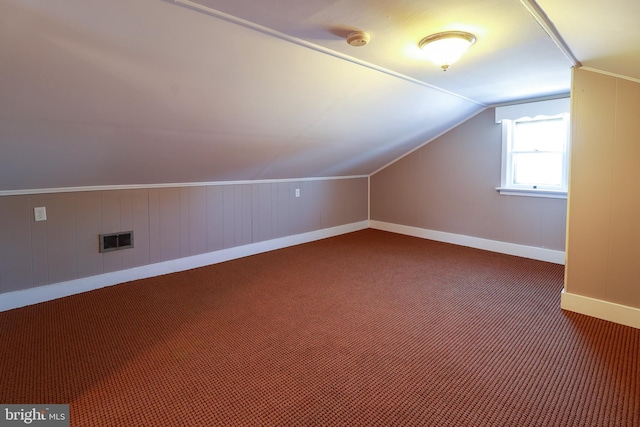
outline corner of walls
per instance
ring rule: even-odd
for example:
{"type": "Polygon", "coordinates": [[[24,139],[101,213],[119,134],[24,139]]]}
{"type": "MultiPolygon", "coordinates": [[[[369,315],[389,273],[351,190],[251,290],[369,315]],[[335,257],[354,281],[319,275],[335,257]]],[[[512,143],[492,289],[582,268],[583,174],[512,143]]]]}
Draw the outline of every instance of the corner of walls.
{"type": "Polygon", "coordinates": [[[371,176],[370,174],[367,178],[367,220],[370,221],[371,219],[371,176]]]}
{"type": "Polygon", "coordinates": [[[479,109],[448,128],[409,151],[396,158],[369,174],[369,178],[373,176],[379,172],[394,164],[404,158],[419,150],[431,142],[437,139],[466,122],[490,108],[492,108],[488,106],[483,106],[479,109]]]}
{"type": "Polygon", "coordinates": [[[371,220],[422,231],[417,234],[473,246],[564,264],[564,250],[566,234],[566,200],[528,197],[503,196],[494,189],[500,184],[502,155],[502,127],[496,123],[492,108],[488,108],[451,131],[371,177],[371,220]]]}

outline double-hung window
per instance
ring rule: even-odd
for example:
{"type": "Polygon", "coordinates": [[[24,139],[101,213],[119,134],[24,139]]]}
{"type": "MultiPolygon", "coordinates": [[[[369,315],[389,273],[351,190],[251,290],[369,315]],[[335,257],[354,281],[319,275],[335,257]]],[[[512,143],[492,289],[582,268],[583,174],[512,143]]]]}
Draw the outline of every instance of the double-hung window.
{"type": "Polygon", "coordinates": [[[526,195],[542,197],[566,197],[568,185],[569,125],[569,99],[551,100],[496,108],[496,121],[502,123],[502,161],[501,184],[497,189],[503,194],[514,195],[526,195]]]}

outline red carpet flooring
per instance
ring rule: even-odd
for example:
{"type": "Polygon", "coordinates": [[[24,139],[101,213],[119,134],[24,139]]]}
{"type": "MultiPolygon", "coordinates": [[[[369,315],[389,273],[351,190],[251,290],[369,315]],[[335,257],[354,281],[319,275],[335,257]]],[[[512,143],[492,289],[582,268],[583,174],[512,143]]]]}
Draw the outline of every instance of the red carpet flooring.
{"type": "Polygon", "coordinates": [[[186,272],[133,282],[20,309],[0,313],[0,403],[70,403],[72,426],[615,426],[640,426],[640,330],[560,310],[559,301],[564,279],[562,266],[371,230],[363,231],[186,272]]]}

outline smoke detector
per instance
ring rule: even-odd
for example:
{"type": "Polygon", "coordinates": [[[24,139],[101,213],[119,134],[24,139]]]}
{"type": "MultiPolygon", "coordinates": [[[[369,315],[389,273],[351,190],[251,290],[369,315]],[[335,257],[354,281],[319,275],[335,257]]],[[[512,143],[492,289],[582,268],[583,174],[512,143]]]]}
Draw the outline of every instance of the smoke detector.
{"type": "Polygon", "coordinates": [[[361,31],[355,31],[348,34],[346,38],[347,43],[352,46],[357,47],[363,46],[367,44],[370,40],[370,36],[368,33],[361,31]]]}

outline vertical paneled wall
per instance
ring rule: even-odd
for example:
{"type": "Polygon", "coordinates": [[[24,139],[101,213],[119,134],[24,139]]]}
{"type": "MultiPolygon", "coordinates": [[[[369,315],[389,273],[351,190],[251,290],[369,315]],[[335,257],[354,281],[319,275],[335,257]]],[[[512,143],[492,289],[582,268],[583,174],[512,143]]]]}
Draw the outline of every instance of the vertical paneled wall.
{"type": "Polygon", "coordinates": [[[371,178],[371,220],[379,221],[517,244],[561,251],[565,249],[566,200],[532,197],[504,196],[495,191],[501,182],[502,137],[500,124],[495,124],[495,109],[488,109],[440,137],[375,174],[371,178]]]}
{"type": "Polygon", "coordinates": [[[126,269],[302,233],[366,220],[368,215],[368,178],[345,179],[289,181],[124,190],[90,191],[0,197],[0,293],[13,291],[126,269]],[[106,253],[98,253],[98,234],[134,230],[134,248],[106,253]],[[33,207],[46,206],[48,221],[34,222],[33,207]],[[301,198],[294,197],[298,187],[301,198]]]}
{"type": "Polygon", "coordinates": [[[640,83],[635,82],[576,68],[574,72],[573,90],[572,147],[570,171],[569,210],[567,242],[567,258],[565,288],[566,292],[640,309],[640,193],[638,185],[640,181],[640,83]]]}

